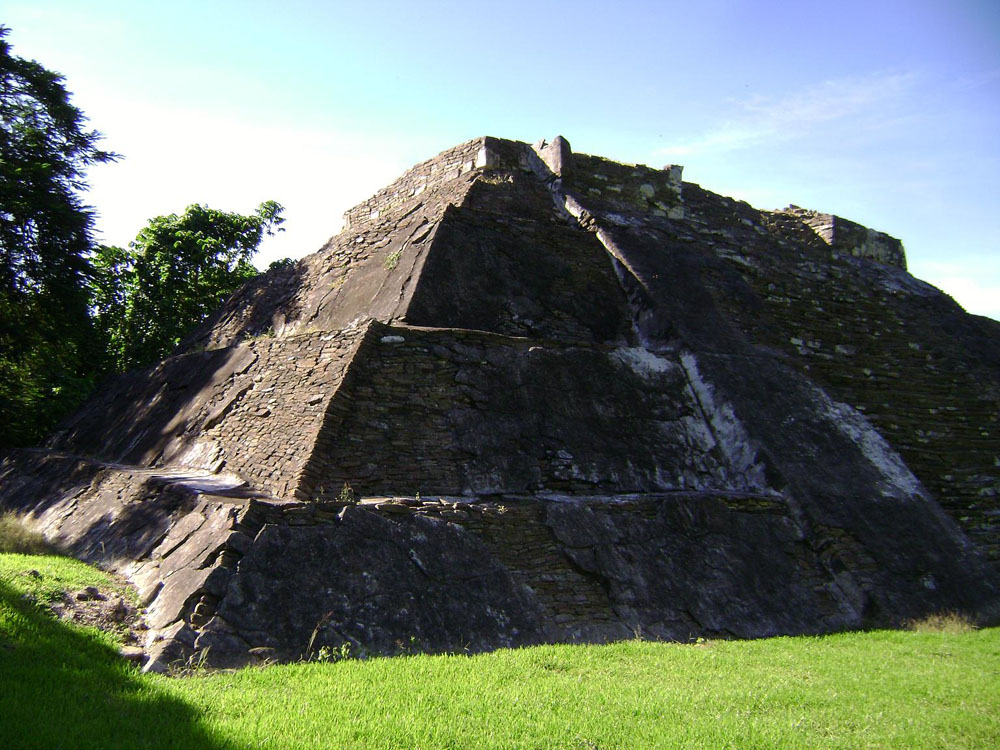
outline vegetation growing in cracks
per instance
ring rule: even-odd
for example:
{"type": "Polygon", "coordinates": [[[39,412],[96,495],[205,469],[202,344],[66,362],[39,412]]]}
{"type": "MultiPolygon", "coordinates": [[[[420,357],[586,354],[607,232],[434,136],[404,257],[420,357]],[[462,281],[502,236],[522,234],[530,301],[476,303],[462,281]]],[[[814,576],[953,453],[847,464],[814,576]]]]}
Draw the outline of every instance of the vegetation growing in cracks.
{"type": "Polygon", "coordinates": [[[402,254],[402,250],[398,249],[387,255],[383,265],[388,270],[394,270],[397,266],[402,254]]]}

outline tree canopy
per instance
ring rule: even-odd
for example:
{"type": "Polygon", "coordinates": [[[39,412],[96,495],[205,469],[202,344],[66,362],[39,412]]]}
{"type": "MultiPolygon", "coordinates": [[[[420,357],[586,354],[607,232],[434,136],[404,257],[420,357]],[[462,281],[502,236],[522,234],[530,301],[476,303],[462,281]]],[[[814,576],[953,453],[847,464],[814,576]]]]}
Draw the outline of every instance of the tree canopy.
{"type": "Polygon", "coordinates": [[[62,77],[34,61],[15,56],[7,40],[9,30],[0,24],[0,447],[28,444],[40,438],[87,395],[101,375],[150,363],[170,353],[184,335],[257,271],[250,262],[265,235],[281,230],[283,206],[266,200],[250,215],[227,213],[199,205],[189,206],[182,214],[154,217],[127,248],[95,246],[93,211],[82,202],[87,167],[116,160],[118,155],[98,147],[102,135],[86,126],[86,116],[72,102],[62,77]]]}
{"type": "Polygon", "coordinates": [[[182,214],[156,217],[138,235],[128,248],[99,247],[94,257],[93,302],[98,325],[105,334],[113,367],[121,371],[153,362],[169,354],[182,338],[210,314],[235,290],[259,272],[250,262],[265,235],[280,231],[282,206],[274,201],[265,201],[250,215],[229,213],[199,205],[190,205],[182,214]]]}
{"type": "Polygon", "coordinates": [[[62,77],[34,61],[15,56],[7,39],[9,29],[0,25],[0,417],[3,421],[0,445],[30,442],[75,403],[91,384],[100,359],[88,312],[88,255],[93,245],[93,212],[82,203],[86,168],[96,163],[113,161],[117,155],[97,147],[102,135],[86,127],[86,116],[72,104],[62,77]]]}

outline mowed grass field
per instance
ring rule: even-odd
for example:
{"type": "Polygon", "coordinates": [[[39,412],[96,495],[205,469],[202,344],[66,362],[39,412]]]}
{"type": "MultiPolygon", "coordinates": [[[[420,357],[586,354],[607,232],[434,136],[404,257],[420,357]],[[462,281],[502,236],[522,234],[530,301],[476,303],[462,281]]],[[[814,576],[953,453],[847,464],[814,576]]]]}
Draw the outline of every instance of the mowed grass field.
{"type": "Polygon", "coordinates": [[[0,748],[645,748],[1000,748],[1000,629],[947,632],[884,631],[826,636],[676,644],[633,641],[603,646],[548,646],[475,655],[412,656],[262,667],[233,672],[197,672],[181,678],[142,674],[118,657],[113,636],[60,623],[46,613],[45,604],[64,590],[113,585],[103,573],[63,557],[0,554],[0,748]]]}

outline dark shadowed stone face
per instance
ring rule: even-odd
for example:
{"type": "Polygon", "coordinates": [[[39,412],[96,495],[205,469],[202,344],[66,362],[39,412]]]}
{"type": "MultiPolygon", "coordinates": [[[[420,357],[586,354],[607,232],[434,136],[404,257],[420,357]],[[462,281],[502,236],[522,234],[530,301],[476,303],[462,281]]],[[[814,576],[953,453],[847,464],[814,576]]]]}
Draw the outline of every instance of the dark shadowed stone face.
{"type": "Polygon", "coordinates": [[[410,649],[441,651],[463,644],[474,650],[538,642],[542,634],[539,610],[530,591],[516,586],[509,574],[474,535],[453,524],[425,519],[389,520],[364,509],[347,507],[334,525],[307,527],[266,526],[245,558],[218,609],[219,616],[257,645],[297,649],[304,653],[308,646],[338,648],[345,643],[356,649],[388,653],[410,649]]]}

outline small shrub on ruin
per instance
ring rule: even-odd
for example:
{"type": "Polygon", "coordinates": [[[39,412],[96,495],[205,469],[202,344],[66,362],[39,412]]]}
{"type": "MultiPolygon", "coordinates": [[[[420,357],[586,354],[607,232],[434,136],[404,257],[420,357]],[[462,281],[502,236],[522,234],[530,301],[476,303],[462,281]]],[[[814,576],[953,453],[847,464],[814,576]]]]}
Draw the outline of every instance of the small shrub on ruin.
{"type": "Polygon", "coordinates": [[[354,505],[358,503],[358,502],[353,489],[348,482],[345,482],[338,497],[338,501],[345,504],[354,505]]]}
{"type": "Polygon", "coordinates": [[[401,256],[402,252],[401,250],[396,250],[390,253],[389,253],[384,262],[384,267],[388,270],[394,270],[397,266],[401,256]]]}
{"type": "Polygon", "coordinates": [[[479,177],[479,181],[488,184],[493,185],[512,184],[514,181],[513,175],[509,172],[501,171],[490,171],[488,172],[483,172],[479,177]]]}

